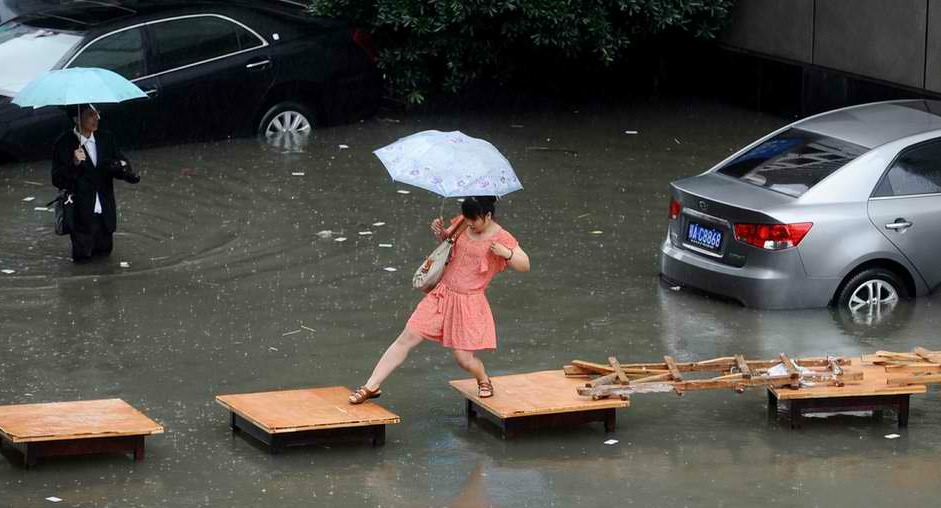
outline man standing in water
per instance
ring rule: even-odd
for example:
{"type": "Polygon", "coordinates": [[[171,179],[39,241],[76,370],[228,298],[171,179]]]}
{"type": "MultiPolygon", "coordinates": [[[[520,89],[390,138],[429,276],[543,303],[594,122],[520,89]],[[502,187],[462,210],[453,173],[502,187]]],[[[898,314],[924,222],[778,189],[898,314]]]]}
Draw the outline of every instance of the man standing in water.
{"type": "Polygon", "coordinates": [[[73,261],[78,262],[90,259],[94,256],[109,256],[113,248],[113,234],[116,229],[116,204],[114,194],[113,179],[120,179],[136,185],[140,180],[139,174],[135,173],[117,146],[114,137],[106,131],[98,131],[99,113],[92,105],[84,105],[79,108],[81,118],[76,118],[76,127],[62,134],[56,141],[53,152],[52,182],[55,187],[69,191],[74,208],[74,221],[69,224],[73,261]]]}

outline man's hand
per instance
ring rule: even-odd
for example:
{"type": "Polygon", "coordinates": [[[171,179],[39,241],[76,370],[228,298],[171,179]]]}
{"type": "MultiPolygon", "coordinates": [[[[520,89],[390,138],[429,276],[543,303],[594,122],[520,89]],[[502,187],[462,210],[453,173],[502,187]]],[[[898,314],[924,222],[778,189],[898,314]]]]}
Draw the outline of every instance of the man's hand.
{"type": "Polygon", "coordinates": [[[73,164],[78,165],[86,160],[86,155],[84,149],[80,147],[74,151],[73,156],[73,164]]]}

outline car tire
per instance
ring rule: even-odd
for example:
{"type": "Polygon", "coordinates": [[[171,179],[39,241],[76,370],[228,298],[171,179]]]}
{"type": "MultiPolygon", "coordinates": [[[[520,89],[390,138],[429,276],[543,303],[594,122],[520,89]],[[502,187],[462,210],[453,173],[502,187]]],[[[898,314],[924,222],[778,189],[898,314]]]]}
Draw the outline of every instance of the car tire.
{"type": "Polygon", "coordinates": [[[283,102],[275,105],[266,112],[258,126],[258,134],[264,136],[272,136],[287,133],[309,133],[316,124],[315,116],[310,109],[297,102],[283,102]]]}
{"type": "Polygon", "coordinates": [[[839,310],[847,310],[851,312],[856,312],[866,305],[873,297],[873,293],[877,293],[879,303],[892,306],[900,300],[908,297],[907,287],[902,279],[893,271],[883,268],[869,268],[858,273],[849,278],[838,291],[835,302],[839,310]]]}

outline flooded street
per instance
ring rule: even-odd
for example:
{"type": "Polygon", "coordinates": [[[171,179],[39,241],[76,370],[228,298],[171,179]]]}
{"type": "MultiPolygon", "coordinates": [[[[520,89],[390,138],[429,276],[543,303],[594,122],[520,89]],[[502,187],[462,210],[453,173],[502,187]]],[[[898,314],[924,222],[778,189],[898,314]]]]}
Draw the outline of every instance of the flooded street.
{"type": "MultiPolygon", "coordinates": [[[[468,377],[437,344],[421,345],[384,385],[381,404],[402,417],[402,424],[389,426],[386,446],[309,447],[270,455],[248,438],[230,433],[226,411],[213,400],[219,394],[331,385],[360,386],[421,297],[410,286],[412,272],[435,244],[427,226],[441,202],[427,191],[394,183],[371,151],[421,129],[457,130],[491,141],[512,163],[525,188],[497,202],[497,220],[517,237],[532,259],[532,273],[501,273],[488,292],[497,322],[499,350],[481,355],[492,376],[559,368],[572,360],[650,362],[672,354],[679,362],[741,353],[750,358],[853,355],[881,350],[940,349],[941,298],[902,303],[893,317],[870,328],[829,310],[760,311],[670,288],[658,281],[659,248],[666,232],[669,181],[705,170],[730,152],[789,120],[700,100],[668,99],[604,108],[518,114],[415,115],[396,121],[381,118],[317,131],[306,143],[271,146],[253,138],[126,152],[143,177],[137,186],[115,183],[120,220],[111,259],[73,266],[66,238],[54,235],[51,212],[34,210],[54,198],[47,162],[0,166],[0,268],[15,272],[0,275],[0,405],[120,397],[164,426],[166,432],[147,440],[147,458],[139,464],[124,456],[51,459],[29,470],[0,457],[0,506],[42,506],[54,495],[70,506],[370,506],[802,506],[933,505],[941,491],[941,399],[936,389],[913,397],[910,425],[895,441],[882,437],[897,430],[894,416],[877,419],[848,416],[808,419],[798,431],[767,422],[765,391],[635,395],[618,417],[618,431],[607,435],[599,424],[533,434],[505,442],[483,427],[465,425],[463,399],[446,381],[468,377]]],[[[458,214],[457,201],[450,200],[445,211],[458,214]]]]}

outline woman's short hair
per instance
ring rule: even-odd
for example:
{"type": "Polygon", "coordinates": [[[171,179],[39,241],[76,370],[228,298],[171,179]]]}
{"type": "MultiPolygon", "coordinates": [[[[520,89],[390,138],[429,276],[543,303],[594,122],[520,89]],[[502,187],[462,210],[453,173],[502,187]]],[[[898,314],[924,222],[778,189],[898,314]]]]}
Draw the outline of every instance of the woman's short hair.
{"type": "Polygon", "coordinates": [[[485,216],[489,213],[493,218],[495,215],[495,203],[497,198],[493,196],[471,196],[464,199],[461,206],[463,216],[467,219],[473,220],[481,218],[485,216]]]}

